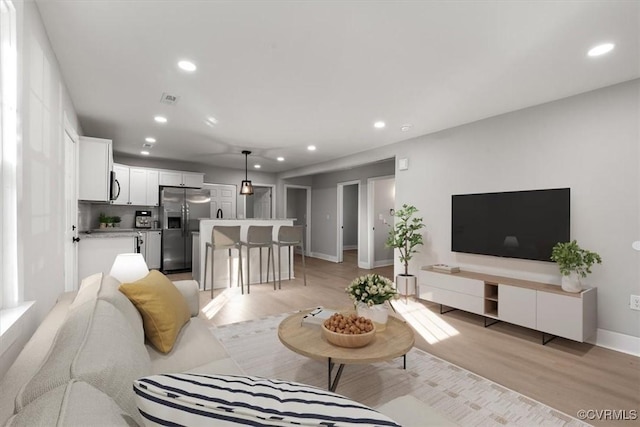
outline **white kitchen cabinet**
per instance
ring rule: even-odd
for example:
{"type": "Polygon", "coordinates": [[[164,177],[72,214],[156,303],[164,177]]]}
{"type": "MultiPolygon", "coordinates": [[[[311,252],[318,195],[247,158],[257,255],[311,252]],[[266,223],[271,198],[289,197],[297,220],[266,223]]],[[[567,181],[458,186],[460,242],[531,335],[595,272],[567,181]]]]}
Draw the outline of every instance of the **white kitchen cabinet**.
{"type": "Polygon", "coordinates": [[[120,191],[116,190],[117,197],[111,203],[115,205],[130,205],[130,168],[127,166],[119,164],[113,164],[113,170],[115,174],[116,184],[120,191]]]}
{"type": "Polygon", "coordinates": [[[120,194],[118,198],[112,202],[113,204],[124,205],[147,206],[158,206],[158,171],[150,169],[131,167],[114,163],[114,171],[116,174],[116,179],[120,187],[120,194]]]}
{"type": "Polygon", "coordinates": [[[131,167],[129,170],[129,176],[130,180],[129,185],[129,200],[130,204],[135,205],[147,205],[147,170],[138,168],[131,167]]]}
{"type": "Polygon", "coordinates": [[[136,240],[134,236],[118,236],[88,237],[81,235],[78,244],[78,283],[88,276],[97,273],[109,274],[114,261],[117,255],[121,253],[132,253],[136,251],[136,240]]]}
{"type": "Polygon", "coordinates": [[[182,175],[183,186],[191,188],[202,188],[204,181],[204,175],[200,173],[190,173],[184,172],[182,175]]]}
{"type": "Polygon", "coordinates": [[[110,175],[113,166],[112,147],[112,141],[104,139],[85,137],[80,137],[79,146],[79,157],[78,168],[79,178],[78,199],[86,201],[108,202],[110,198],[110,175]]]}
{"type": "Polygon", "coordinates": [[[161,170],[163,171],[159,171],[159,185],[162,186],[184,187],[195,188],[202,188],[204,180],[204,174],[200,173],[173,171],[161,170]]]}
{"type": "Polygon", "coordinates": [[[171,186],[178,187],[182,186],[182,173],[173,171],[159,171],[159,185],[164,186],[171,186]]]}
{"type": "Polygon", "coordinates": [[[159,172],[156,170],[151,170],[147,170],[146,193],[146,205],[151,206],[159,206],[159,172]]]}
{"type": "Polygon", "coordinates": [[[147,265],[149,269],[161,269],[161,250],[162,232],[158,230],[155,230],[146,232],[145,251],[145,258],[147,265]]]}

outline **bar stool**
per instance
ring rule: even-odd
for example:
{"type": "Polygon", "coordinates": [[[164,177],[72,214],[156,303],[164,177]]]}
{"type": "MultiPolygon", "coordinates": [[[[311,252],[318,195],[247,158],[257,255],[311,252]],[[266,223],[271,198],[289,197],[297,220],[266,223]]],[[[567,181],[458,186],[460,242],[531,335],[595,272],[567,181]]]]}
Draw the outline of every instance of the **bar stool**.
{"type": "Polygon", "coordinates": [[[277,251],[279,259],[279,280],[279,289],[281,289],[281,265],[280,260],[281,254],[280,247],[288,247],[288,262],[289,280],[292,276],[291,271],[291,248],[299,246],[301,249],[304,280],[304,285],[307,286],[304,246],[303,238],[304,226],[280,226],[278,233],[278,240],[272,243],[277,246],[277,251]]]}
{"type": "Polygon", "coordinates": [[[274,290],[276,289],[275,274],[275,261],[274,261],[272,241],[273,226],[249,226],[247,230],[247,242],[241,241],[239,245],[247,247],[247,289],[250,294],[250,283],[251,279],[250,270],[250,250],[253,248],[259,248],[259,257],[260,283],[263,283],[262,274],[262,248],[268,248],[267,271],[267,284],[269,280],[269,261],[271,261],[273,265],[273,270],[274,290]]]}
{"type": "MultiPolygon", "coordinates": [[[[215,250],[224,249],[228,249],[229,273],[229,286],[232,287],[232,264],[231,249],[237,249],[239,253],[238,276],[239,283],[243,282],[242,271],[242,255],[240,245],[240,226],[213,226],[211,236],[211,242],[206,242],[205,259],[205,267],[203,285],[205,292],[206,290],[207,264],[209,250],[211,247],[211,297],[213,300],[214,292],[214,254],[215,250]]],[[[243,294],[243,286],[242,291],[243,294]]]]}

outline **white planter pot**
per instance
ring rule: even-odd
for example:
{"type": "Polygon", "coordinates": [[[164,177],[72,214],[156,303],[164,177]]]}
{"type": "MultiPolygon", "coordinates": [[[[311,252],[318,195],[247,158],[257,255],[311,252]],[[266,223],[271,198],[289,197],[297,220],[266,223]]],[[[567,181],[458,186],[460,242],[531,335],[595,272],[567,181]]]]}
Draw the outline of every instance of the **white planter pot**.
{"type": "Polygon", "coordinates": [[[406,296],[416,295],[417,277],[413,275],[397,275],[395,278],[396,289],[397,289],[399,295],[406,296]]]}
{"type": "Polygon", "coordinates": [[[562,276],[561,286],[564,291],[569,292],[576,293],[582,291],[582,286],[581,282],[580,277],[577,273],[573,272],[568,276],[562,276]]]}
{"type": "Polygon", "coordinates": [[[356,307],[358,316],[360,316],[371,319],[375,324],[377,331],[383,331],[386,329],[386,325],[388,318],[388,309],[386,303],[381,304],[377,304],[370,307],[366,304],[359,302],[356,307]]]}

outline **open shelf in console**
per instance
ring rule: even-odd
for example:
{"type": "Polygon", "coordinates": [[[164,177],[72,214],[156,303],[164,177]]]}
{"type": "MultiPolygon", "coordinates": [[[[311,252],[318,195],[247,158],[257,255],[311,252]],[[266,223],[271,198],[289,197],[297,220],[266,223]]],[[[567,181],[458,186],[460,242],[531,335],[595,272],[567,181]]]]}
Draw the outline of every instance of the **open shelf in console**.
{"type": "Polygon", "coordinates": [[[484,313],[489,316],[498,316],[498,283],[486,282],[485,280],[484,285],[484,313]]]}

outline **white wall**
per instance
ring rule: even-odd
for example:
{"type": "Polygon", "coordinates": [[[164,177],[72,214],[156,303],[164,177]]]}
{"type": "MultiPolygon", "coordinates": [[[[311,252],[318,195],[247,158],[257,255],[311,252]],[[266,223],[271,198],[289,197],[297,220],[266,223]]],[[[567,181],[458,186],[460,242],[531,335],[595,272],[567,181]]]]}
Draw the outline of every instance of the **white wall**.
{"type": "Polygon", "coordinates": [[[77,118],[59,70],[56,58],[51,48],[38,11],[34,1],[17,1],[18,26],[19,86],[18,94],[20,131],[18,151],[18,271],[22,297],[26,301],[35,301],[34,308],[23,322],[22,333],[11,349],[0,358],[0,376],[2,376],[19,351],[54,304],[57,298],[64,290],[64,247],[63,242],[65,218],[64,201],[64,112],[72,124],[78,130],[77,118]]]}
{"type": "MultiPolygon", "coordinates": [[[[640,337],[640,312],[629,309],[629,294],[640,294],[640,256],[631,247],[631,242],[640,238],[640,139],[639,135],[640,99],[640,79],[613,86],[413,139],[394,146],[397,158],[409,157],[409,170],[396,172],[396,209],[404,203],[416,205],[426,225],[425,246],[410,264],[410,271],[415,274],[421,266],[438,262],[454,264],[480,271],[560,283],[560,277],[556,265],[551,263],[454,253],[450,251],[451,194],[456,194],[567,187],[571,188],[571,235],[583,247],[597,252],[603,257],[603,264],[595,266],[587,281],[598,288],[598,328],[640,337]]],[[[401,268],[396,261],[396,273],[401,268]]]]}

